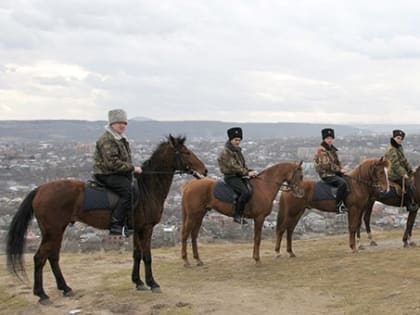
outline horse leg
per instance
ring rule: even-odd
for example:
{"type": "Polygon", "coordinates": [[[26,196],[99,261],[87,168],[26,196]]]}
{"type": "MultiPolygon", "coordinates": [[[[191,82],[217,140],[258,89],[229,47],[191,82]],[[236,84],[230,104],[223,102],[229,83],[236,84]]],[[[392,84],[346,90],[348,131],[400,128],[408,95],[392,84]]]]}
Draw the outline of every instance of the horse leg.
{"type": "Polygon", "coordinates": [[[152,266],[151,243],[151,239],[153,230],[153,226],[149,225],[143,230],[142,237],[140,240],[141,244],[142,252],[142,258],[144,263],[146,284],[151,288],[152,292],[157,293],[161,293],[160,287],[158,283],[154,280],[152,270],[152,266]]]}
{"type": "Polygon", "coordinates": [[[184,216],[183,220],[182,231],[182,239],[181,256],[184,262],[184,267],[189,267],[191,266],[187,256],[187,247],[188,237],[190,236],[191,232],[191,223],[187,216],[184,216]]]}
{"type": "Polygon", "coordinates": [[[290,259],[291,258],[297,257],[296,256],[292,249],[292,244],[294,228],[295,228],[296,224],[293,225],[288,228],[287,229],[287,251],[289,255],[290,259]]]}
{"type": "Polygon", "coordinates": [[[265,217],[264,216],[260,216],[255,218],[254,219],[254,242],[253,257],[256,263],[260,265],[260,248],[261,238],[262,228],[265,217]]]}
{"type": "Polygon", "coordinates": [[[37,251],[34,256],[34,283],[33,294],[39,297],[39,303],[44,305],[51,304],[49,297],[45,292],[43,286],[43,268],[46,262],[48,255],[48,242],[43,238],[40,245],[37,251]]]}
{"type": "Polygon", "coordinates": [[[195,221],[195,224],[192,229],[191,234],[191,238],[193,254],[194,259],[196,260],[197,266],[202,266],[203,264],[199,256],[197,242],[198,235],[202,224],[202,222],[204,215],[202,217],[195,221]]]}
{"type": "Polygon", "coordinates": [[[49,256],[48,259],[49,262],[53,273],[55,277],[58,290],[62,290],[63,292],[63,296],[69,297],[74,295],[72,289],[67,285],[59,265],[59,259],[61,243],[62,241],[63,231],[60,236],[54,237],[54,242],[52,252],[49,256]]]}
{"type": "Polygon", "coordinates": [[[143,281],[141,280],[140,275],[140,265],[142,257],[142,252],[140,247],[140,243],[138,233],[137,231],[133,236],[133,243],[134,247],[133,252],[133,265],[131,277],[132,282],[136,285],[136,289],[140,291],[147,290],[147,289],[143,281]]]}
{"type": "Polygon", "coordinates": [[[411,247],[415,247],[416,245],[416,243],[412,241],[411,242],[412,229],[414,225],[416,219],[417,213],[417,211],[410,211],[408,215],[405,232],[404,231],[403,242],[403,247],[406,248],[411,247]]]}
{"type": "Polygon", "coordinates": [[[276,258],[279,258],[281,255],[280,251],[282,238],[285,231],[286,230],[284,226],[282,225],[281,227],[277,226],[276,237],[276,243],[275,248],[276,258]]]}

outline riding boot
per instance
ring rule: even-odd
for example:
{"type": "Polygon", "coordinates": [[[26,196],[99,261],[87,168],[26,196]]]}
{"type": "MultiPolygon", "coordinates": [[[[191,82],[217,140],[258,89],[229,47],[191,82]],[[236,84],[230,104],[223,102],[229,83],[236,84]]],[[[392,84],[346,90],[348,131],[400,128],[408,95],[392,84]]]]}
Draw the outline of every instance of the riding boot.
{"type": "Polygon", "coordinates": [[[116,207],[112,213],[111,219],[110,230],[110,235],[122,235],[123,233],[123,228],[126,215],[125,214],[125,208],[124,210],[120,204],[116,207]]]}
{"type": "Polygon", "coordinates": [[[243,205],[239,202],[237,202],[236,201],[234,214],[233,221],[240,224],[248,224],[248,223],[242,216],[244,205],[243,205]]]}
{"type": "Polygon", "coordinates": [[[349,211],[347,207],[345,205],[343,201],[339,201],[336,205],[336,214],[340,214],[347,213],[349,211]]]}

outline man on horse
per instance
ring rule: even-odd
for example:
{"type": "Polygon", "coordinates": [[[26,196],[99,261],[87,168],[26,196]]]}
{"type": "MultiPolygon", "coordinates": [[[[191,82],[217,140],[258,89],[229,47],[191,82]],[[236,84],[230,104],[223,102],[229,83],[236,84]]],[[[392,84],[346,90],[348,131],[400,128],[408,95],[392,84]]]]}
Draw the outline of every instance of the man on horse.
{"type": "Polygon", "coordinates": [[[128,215],[132,210],[132,192],[131,188],[132,180],[132,172],[139,174],[142,172],[142,167],[133,165],[131,156],[131,152],[128,139],[124,133],[128,122],[126,112],[121,109],[116,109],[108,111],[108,117],[109,123],[105,127],[105,131],[96,143],[94,157],[93,170],[94,176],[106,186],[117,194],[120,198],[119,206],[114,210],[111,217],[110,232],[111,235],[122,235],[122,230],[128,215]]]}
{"type": "Polygon", "coordinates": [[[406,205],[407,211],[415,211],[418,209],[418,205],[413,201],[413,193],[410,182],[409,178],[413,173],[412,167],[406,158],[403,150],[402,143],[405,137],[405,133],[401,130],[397,130],[393,130],[393,135],[390,139],[390,144],[387,148],[385,152],[385,158],[390,161],[391,164],[389,172],[389,178],[400,186],[405,193],[405,195],[403,191],[404,204],[406,205]]]}
{"type": "Polygon", "coordinates": [[[223,149],[218,158],[218,163],[221,171],[224,176],[225,183],[232,187],[233,190],[239,195],[235,203],[234,216],[234,222],[245,224],[247,224],[246,220],[242,218],[245,206],[251,196],[251,189],[249,185],[248,178],[257,176],[257,172],[247,167],[240,145],[242,138],[242,129],[239,127],[234,127],[227,130],[228,140],[225,144],[223,149]]]}
{"type": "Polygon", "coordinates": [[[314,158],[315,168],[321,179],[326,183],[337,188],[336,197],[336,213],[339,214],[348,211],[344,203],[346,197],[350,190],[346,181],[343,177],[344,173],[337,153],[338,149],[333,144],[335,138],[334,129],[326,128],[321,131],[323,140],[317,150],[314,158]]]}

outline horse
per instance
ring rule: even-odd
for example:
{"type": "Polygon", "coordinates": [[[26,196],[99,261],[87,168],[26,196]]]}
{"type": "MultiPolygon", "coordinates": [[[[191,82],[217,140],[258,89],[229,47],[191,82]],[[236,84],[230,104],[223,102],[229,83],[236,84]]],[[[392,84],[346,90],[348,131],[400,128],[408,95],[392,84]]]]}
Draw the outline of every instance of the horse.
{"type": "MultiPolygon", "coordinates": [[[[272,210],[273,200],[280,189],[289,189],[296,194],[302,193],[299,186],[303,179],[302,163],[287,162],[283,163],[279,163],[267,168],[261,172],[255,177],[250,179],[253,191],[252,196],[244,210],[244,217],[254,219],[254,242],[253,257],[257,264],[260,262],[259,246],[260,248],[262,226],[265,218],[272,210]],[[285,188],[281,187],[285,184],[285,188]]],[[[181,253],[185,268],[190,266],[187,256],[187,239],[191,236],[192,249],[194,258],[199,266],[203,265],[198,253],[197,243],[197,239],[204,215],[210,210],[214,209],[223,214],[232,217],[234,213],[233,203],[219,200],[214,195],[215,187],[218,180],[206,178],[199,181],[188,181],[182,188],[182,248],[181,253]]]]}
{"type": "MultiPolygon", "coordinates": [[[[349,220],[348,226],[349,232],[349,244],[352,251],[357,252],[355,244],[355,238],[356,230],[360,225],[362,213],[369,201],[378,189],[388,191],[389,185],[387,173],[388,161],[382,157],[380,158],[373,158],[364,160],[353,170],[346,175],[351,191],[348,195],[345,202],[349,210],[348,216],[349,220]]],[[[304,180],[302,184],[304,191],[304,198],[299,198],[287,192],[281,194],[279,202],[279,209],[277,218],[276,233],[276,240],[275,251],[278,258],[280,255],[280,247],[283,234],[287,229],[287,251],[290,257],[296,257],[292,249],[292,236],[295,228],[299,220],[307,208],[314,208],[323,211],[336,213],[336,199],[314,201],[315,180],[304,180]]]]}
{"type": "MultiPolygon", "coordinates": [[[[375,246],[378,244],[374,240],[372,236],[370,224],[371,215],[374,202],[378,201],[386,205],[397,207],[402,207],[401,198],[401,192],[396,191],[401,190],[398,184],[392,184],[391,187],[399,187],[395,190],[394,188],[395,193],[382,196],[376,196],[370,200],[366,207],[366,211],[364,213],[363,219],[371,246],[375,246]]],[[[416,219],[418,210],[414,211],[409,211],[405,229],[402,240],[404,248],[413,247],[417,246],[415,242],[411,240],[412,232],[413,227],[416,219]]],[[[413,184],[413,195],[414,201],[418,204],[420,204],[420,171],[417,167],[413,174],[410,178],[413,184]]],[[[357,232],[357,236],[360,241],[360,227],[357,232]]]]}
{"type": "MultiPolygon", "coordinates": [[[[82,222],[99,229],[108,229],[110,225],[111,212],[108,210],[82,211],[85,182],[74,179],[60,179],[42,184],[33,190],[24,198],[12,220],[7,237],[7,244],[6,249],[8,270],[19,278],[21,274],[26,275],[24,267],[23,254],[25,242],[25,235],[29,224],[34,216],[37,220],[42,237],[40,245],[34,256],[34,281],[33,294],[39,297],[39,304],[51,304],[50,300],[43,287],[43,267],[48,259],[55,278],[58,290],[62,291],[64,296],[70,296],[74,295],[73,291],[67,284],[61,271],[59,263],[60,248],[66,227],[76,221],[82,222]]],[[[198,179],[207,173],[207,169],[201,160],[184,144],[186,137],[174,137],[170,135],[159,144],[149,159],[142,164],[143,172],[136,175],[140,201],[133,208],[133,218],[134,266],[139,267],[139,260],[143,259],[145,265],[146,283],[152,290],[156,290],[160,287],[153,278],[152,272],[151,239],[153,228],[160,220],[164,202],[168,194],[175,172],[191,174],[198,179]]],[[[145,288],[138,271],[132,273],[132,280],[138,288],[145,288]]]]}

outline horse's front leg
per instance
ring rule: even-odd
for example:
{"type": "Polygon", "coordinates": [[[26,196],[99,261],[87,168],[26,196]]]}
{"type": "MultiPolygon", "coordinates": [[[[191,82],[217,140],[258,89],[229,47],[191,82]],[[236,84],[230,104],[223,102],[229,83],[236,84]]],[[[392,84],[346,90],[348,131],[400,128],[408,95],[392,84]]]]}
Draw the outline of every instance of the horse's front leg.
{"type": "Polygon", "coordinates": [[[138,233],[135,233],[133,239],[133,247],[134,245],[133,254],[133,265],[131,278],[133,283],[136,285],[136,289],[140,291],[143,290],[147,290],[147,289],[143,281],[141,280],[140,275],[140,264],[142,257],[142,252],[140,247],[140,243],[138,233]]]}
{"type": "Polygon", "coordinates": [[[261,238],[262,228],[265,217],[264,216],[260,216],[255,218],[254,219],[254,240],[253,257],[256,263],[260,265],[260,248],[261,238]]]}
{"type": "Polygon", "coordinates": [[[404,233],[403,240],[403,244],[404,248],[413,247],[417,246],[416,245],[416,243],[412,241],[411,242],[412,229],[414,225],[418,211],[417,210],[415,211],[410,211],[408,215],[405,232],[404,233]]]}
{"type": "Polygon", "coordinates": [[[157,293],[161,293],[160,287],[158,283],[154,279],[152,270],[152,266],[151,243],[151,239],[153,230],[153,226],[151,225],[146,227],[143,231],[142,236],[144,236],[140,239],[142,251],[142,258],[144,263],[145,273],[145,280],[147,285],[151,288],[152,292],[157,293]]]}

